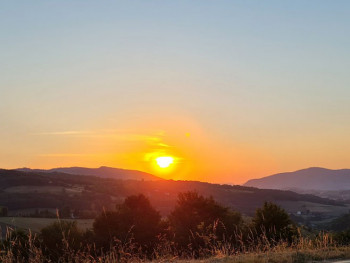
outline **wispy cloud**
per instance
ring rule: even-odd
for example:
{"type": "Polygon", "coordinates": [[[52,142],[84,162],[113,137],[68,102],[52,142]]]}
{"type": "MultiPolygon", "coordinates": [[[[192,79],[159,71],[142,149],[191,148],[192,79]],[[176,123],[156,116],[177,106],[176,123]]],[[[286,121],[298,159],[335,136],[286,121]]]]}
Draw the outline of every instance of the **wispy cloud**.
{"type": "Polygon", "coordinates": [[[91,131],[57,131],[53,132],[48,132],[36,133],[33,135],[83,135],[92,134],[95,132],[91,131]]]}
{"type": "Polygon", "coordinates": [[[114,139],[118,139],[128,141],[146,141],[156,143],[162,143],[162,138],[165,134],[162,132],[157,132],[153,135],[145,134],[139,134],[126,131],[116,130],[71,130],[67,131],[60,131],[46,132],[36,133],[32,135],[56,136],[64,136],[87,137],[109,137],[114,139]]]}
{"type": "MultiPolygon", "coordinates": [[[[103,129],[105,130],[78,130],[56,131],[36,133],[32,135],[41,136],[64,136],[68,137],[89,138],[106,138],[117,141],[130,142],[140,142],[145,143],[149,146],[155,148],[161,149],[173,147],[165,143],[164,139],[165,135],[165,131],[153,131],[148,134],[144,134],[136,133],[132,131],[123,130],[103,129]]],[[[87,156],[84,154],[53,154],[44,156],[52,156],[56,157],[61,156],[87,156]]]]}
{"type": "Polygon", "coordinates": [[[96,156],[99,154],[93,154],[77,153],[56,153],[52,154],[39,154],[36,156],[43,157],[81,157],[92,156],[96,156]]]}

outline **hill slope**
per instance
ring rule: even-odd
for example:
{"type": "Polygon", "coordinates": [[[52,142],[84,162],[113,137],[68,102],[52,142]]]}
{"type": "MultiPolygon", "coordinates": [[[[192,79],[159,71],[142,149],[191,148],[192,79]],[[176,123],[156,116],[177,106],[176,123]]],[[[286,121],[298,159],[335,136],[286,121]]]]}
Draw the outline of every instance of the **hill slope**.
{"type": "Polygon", "coordinates": [[[40,211],[68,207],[80,218],[90,218],[106,209],[113,209],[124,200],[124,198],[130,195],[142,193],[148,197],[153,205],[165,216],[174,208],[179,192],[196,191],[202,195],[211,196],[220,203],[248,215],[253,215],[256,208],[260,207],[264,201],[271,201],[282,206],[290,213],[294,214],[301,210],[310,210],[310,214],[315,213],[321,213],[323,218],[333,217],[347,212],[349,208],[344,203],[311,195],[299,194],[289,191],[259,189],[250,187],[214,184],[191,181],[183,181],[161,180],[156,181],[128,180],[118,180],[93,176],[86,176],[52,172],[25,172],[10,170],[0,170],[0,206],[7,206],[11,215],[23,214],[23,215],[36,213],[36,209],[40,211]]]}
{"type": "Polygon", "coordinates": [[[305,190],[332,191],[346,190],[350,188],[350,169],[333,170],[329,169],[312,167],[314,168],[305,169],[292,172],[282,173],[273,175],[258,179],[254,179],[250,180],[243,185],[247,186],[260,188],[267,189],[288,189],[292,190],[296,189],[305,190]]]}
{"type": "Polygon", "coordinates": [[[78,175],[82,175],[95,176],[105,178],[109,178],[127,180],[161,180],[161,178],[155,176],[147,173],[135,170],[131,170],[116,168],[102,166],[98,168],[71,167],[59,168],[55,168],[47,170],[41,169],[34,169],[24,168],[16,169],[17,171],[28,172],[62,173],[78,175]]]}

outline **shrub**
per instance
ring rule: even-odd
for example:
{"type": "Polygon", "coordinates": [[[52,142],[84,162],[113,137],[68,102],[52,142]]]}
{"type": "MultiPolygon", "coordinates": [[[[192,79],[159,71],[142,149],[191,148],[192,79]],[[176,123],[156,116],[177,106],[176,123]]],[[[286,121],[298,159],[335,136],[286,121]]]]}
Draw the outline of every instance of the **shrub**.
{"type": "Polygon", "coordinates": [[[266,238],[270,242],[277,242],[282,239],[283,240],[287,240],[290,242],[292,241],[293,237],[297,232],[295,227],[292,223],[289,216],[286,211],[277,205],[270,202],[265,202],[262,208],[257,209],[255,215],[253,219],[253,228],[257,236],[266,238]]]}
{"type": "Polygon", "coordinates": [[[117,211],[110,211],[104,212],[97,217],[94,222],[93,227],[96,237],[98,243],[105,248],[108,248],[115,238],[123,242],[127,242],[131,239],[139,245],[141,246],[144,251],[151,251],[157,240],[157,236],[160,232],[160,226],[161,218],[159,212],[154,209],[147,198],[143,195],[137,195],[126,198],[123,204],[117,207],[117,211]]]}
{"type": "Polygon", "coordinates": [[[75,221],[62,221],[60,220],[46,227],[41,230],[41,237],[46,253],[51,255],[55,258],[60,256],[65,251],[70,250],[77,251],[81,246],[83,239],[83,233],[79,230],[75,221]]]}
{"type": "Polygon", "coordinates": [[[241,225],[243,221],[240,213],[231,211],[231,210],[218,204],[212,197],[206,198],[195,192],[179,193],[177,204],[173,212],[169,216],[169,222],[174,235],[175,242],[177,243],[180,248],[189,247],[194,251],[209,245],[208,243],[220,241],[224,239],[228,239],[233,237],[237,228],[241,225]]]}

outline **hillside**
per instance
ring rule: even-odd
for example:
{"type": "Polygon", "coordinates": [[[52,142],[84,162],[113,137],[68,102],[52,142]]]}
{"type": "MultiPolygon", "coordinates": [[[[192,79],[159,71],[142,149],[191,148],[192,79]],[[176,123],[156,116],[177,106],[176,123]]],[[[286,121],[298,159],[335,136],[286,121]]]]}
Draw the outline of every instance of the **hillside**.
{"type": "Polygon", "coordinates": [[[25,168],[15,169],[18,171],[28,172],[61,173],[71,174],[78,175],[82,175],[95,176],[105,178],[110,178],[128,180],[160,180],[162,179],[151,174],[135,170],[131,170],[116,168],[102,166],[98,168],[73,167],[55,168],[47,170],[41,169],[33,169],[25,168]]]}
{"type": "Polygon", "coordinates": [[[333,191],[348,190],[350,187],[350,169],[333,170],[329,169],[321,168],[316,168],[314,167],[293,172],[281,173],[273,175],[258,179],[254,179],[250,180],[243,185],[247,186],[260,188],[267,189],[275,189],[294,190],[298,191],[302,190],[329,191],[333,191]]]}
{"type": "Polygon", "coordinates": [[[8,207],[10,215],[28,215],[52,212],[55,216],[55,209],[69,209],[76,216],[82,218],[92,218],[104,209],[113,209],[124,200],[126,196],[142,193],[146,195],[161,214],[166,215],[173,209],[179,192],[194,191],[206,196],[212,196],[220,203],[250,216],[254,214],[256,208],[260,207],[264,201],[271,201],[283,206],[290,214],[295,214],[299,211],[309,210],[309,220],[319,220],[330,219],[348,211],[348,207],[344,203],[311,195],[299,194],[289,191],[260,189],[249,187],[213,184],[191,181],[179,181],[165,180],[151,181],[129,180],[118,180],[93,176],[87,176],[47,172],[27,172],[8,170],[0,170],[0,206],[8,207]]]}

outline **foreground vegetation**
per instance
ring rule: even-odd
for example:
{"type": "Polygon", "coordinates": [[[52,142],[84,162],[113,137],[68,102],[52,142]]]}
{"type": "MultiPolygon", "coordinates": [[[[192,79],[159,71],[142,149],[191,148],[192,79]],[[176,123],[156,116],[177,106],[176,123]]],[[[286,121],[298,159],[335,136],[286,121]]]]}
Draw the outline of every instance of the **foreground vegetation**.
{"type": "Polygon", "coordinates": [[[113,211],[104,211],[95,219],[92,230],[83,231],[79,229],[76,222],[60,220],[42,229],[39,234],[27,233],[9,229],[5,240],[1,242],[0,262],[145,262],[149,261],[162,262],[176,261],[185,262],[199,259],[204,262],[308,262],[312,260],[339,259],[350,258],[349,240],[346,232],[336,235],[321,232],[317,233],[312,233],[295,226],[285,211],[275,204],[266,202],[262,207],[258,209],[251,221],[247,221],[242,218],[241,214],[222,206],[212,198],[206,198],[194,192],[179,193],[177,204],[167,218],[161,218],[160,213],[154,209],[147,198],[142,195],[130,196],[113,211]]]}
{"type": "MultiPolygon", "coordinates": [[[[232,256],[223,256],[225,257],[218,256],[203,260],[200,260],[201,263],[289,263],[324,262],[331,262],[350,258],[350,247],[330,247],[322,249],[313,248],[303,249],[300,250],[295,248],[291,248],[287,249],[282,246],[282,249],[278,248],[265,252],[257,252],[253,253],[239,254],[232,256]]],[[[177,261],[177,263],[183,263],[187,262],[192,263],[199,262],[196,260],[185,260],[181,261],[177,261]]]]}
{"type": "MultiPolygon", "coordinates": [[[[155,251],[155,255],[152,261],[157,262],[171,262],[182,263],[189,262],[193,263],[197,262],[206,263],[265,263],[269,262],[274,263],[297,263],[333,260],[350,259],[350,246],[338,246],[334,243],[330,242],[322,243],[320,238],[313,241],[306,239],[302,239],[291,246],[284,243],[281,243],[273,247],[269,247],[264,249],[260,247],[251,248],[247,251],[236,252],[228,250],[229,244],[223,244],[211,247],[211,255],[205,258],[197,258],[188,256],[184,258],[174,255],[173,251],[170,247],[164,251],[162,247],[155,251]]],[[[29,235],[27,243],[23,243],[18,239],[12,241],[12,250],[4,252],[0,255],[1,262],[30,262],[34,263],[39,262],[87,262],[91,263],[104,262],[108,263],[117,262],[150,262],[151,260],[144,257],[144,255],[138,251],[132,243],[123,244],[124,246],[119,243],[112,247],[108,253],[102,253],[97,256],[93,246],[85,251],[79,250],[77,251],[70,247],[67,240],[61,241],[65,246],[62,247],[61,254],[53,260],[52,257],[45,254],[45,250],[41,247],[36,245],[35,237],[29,235]],[[24,257],[19,254],[26,250],[24,257]]],[[[327,235],[321,239],[329,239],[327,235]]]]}

